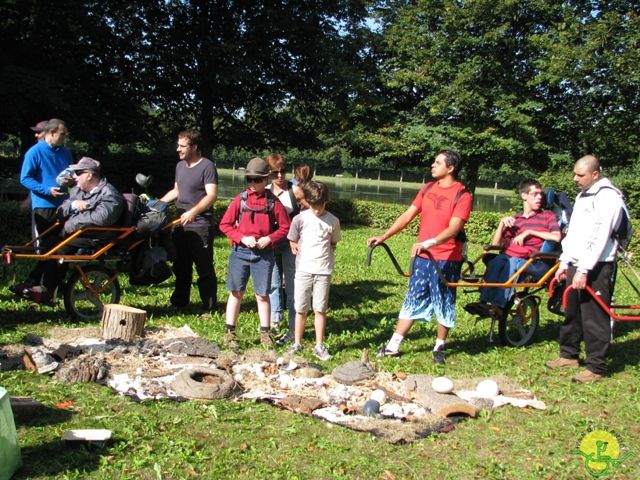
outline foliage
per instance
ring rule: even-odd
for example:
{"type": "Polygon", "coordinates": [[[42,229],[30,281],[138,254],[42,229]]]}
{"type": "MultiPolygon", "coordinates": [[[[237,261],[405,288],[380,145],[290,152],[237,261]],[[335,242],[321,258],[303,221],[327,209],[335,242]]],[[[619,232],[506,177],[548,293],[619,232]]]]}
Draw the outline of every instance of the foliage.
{"type": "MultiPolygon", "coordinates": [[[[583,437],[594,428],[614,432],[627,447],[624,452],[638,452],[640,431],[637,427],[638,366],[637,353],[640,347],[640,331],[632,323],[619,323],[610,353],[610,377],[595,385],[579,385],[570,382],[571,372],[548,371],[542,363],[557,356],[560,319],[541,308],[542,326],[533,344],[525,348],[502,348],[488,341],[489,322],[476,320],[461,307],[477,298],[477,293],[458,290],[457,323],[447,342],[447,366],[433,366],[430,353],[435,337],[435,325],[420,322],[414,326],[402,346],[402,357],[376,360],[378,370],[402,375],[407,374],[446,375],[455,380],[504,375],[519,383],[547,405],[546,411],[503,406],[474,420],[463,420],[449,433],[435,433],[410,445],[390,445],[363,434],[254,401],[154,401],[136,402],[112,392],[110,388],[92,383],[66,384],[52,380],[50,376],[23,371],[0,371],[0,381],[12,396],[28,396],[46,405],[36,413],[17,415],[17,427],[24,465],[15,478],[67,479],[141,478],[262,478],[285,479],[327,478],[348,479],[436,478],[451,479],[482,478],[588,478],[583,459],[575,451],[583,437]],[[62,445],[60,432],[86,428],[112,429],[114,440],[103,446],[62,445]],[[55,408],[60,402],[72,402],[72,411],[55,408]]],[[[365,266],[366,241],[371,229],[346,227],[336,252],[336,270],[332,279],[326,341],[334,358],[321,366],[326,373],[345,362],[360,358],[363,347],[372,352],[393,334],[398,309],[406,288],[406,279],[397,274],[382,252],[376,251],[371,266],[365,266]]],[[[197,309],[178,314],[168,309],[172,280],[160,286],[133,289],[126,284],[122,302],[148,311],[147,328],[189,325],[198,334],[214,342],[222,341],[224,318],[219,313],[206,320],[199,317],[197,309]]],[[[52,327],[98,326],[71,322],[59,306],[35,306],[15,300],[4,283],[0,288],[0,345],[23,341],[28,331],[46,335],[52,327]]],[[[243,302],[237,330],[243,351],[258,346],[257,315],[251,290],[243,302]]],[[[412,236],[397,235],[388,242],[402,264],[407,265],[412,236]]],[[[217,277],[225,279],[229,249],[226,240],[218,238],[215,244],[217,277]]],[[[614,478],[640,478],[640,468],[634,457],[613,469],[614,478]]],[[[617,293],[622,301],[638,302],[635,295],[621,283],[617,293]]],[[[313,322],[309,322],[304,339],[305,347],[313,345],[313,322]]],[[[312,361],[308,347],[303,356],[312,361]]],[[[194,285],[192,302],[198,301],[194,285]]],[[[219,301],[226,299],[221,288],[219,301]]]]}

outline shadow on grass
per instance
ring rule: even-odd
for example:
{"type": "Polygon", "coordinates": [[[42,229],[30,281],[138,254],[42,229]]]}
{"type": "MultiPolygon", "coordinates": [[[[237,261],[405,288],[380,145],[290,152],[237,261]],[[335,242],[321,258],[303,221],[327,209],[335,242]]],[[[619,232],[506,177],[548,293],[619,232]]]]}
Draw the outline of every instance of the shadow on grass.
{"type": "Polygon", "coordinates": [[[73,413],[67,410],[48,407],[49,406],[42,406],[27,408],[15,408],[13,413],[16,425],[16,427],[39,427],[49,425],[59,424],[70,420],[73,414],[73,413]]]}
{"type": "Polygon", "coordinates": [[[59,440],[38,445],[21,448],[23,466],[14,474],[13,479],[24,479],[57,476],[66,472],[79,472],[81,476],[99,468],[101,456],[109,453],[108,448],[96,445],[72,444],[59,440]]]}

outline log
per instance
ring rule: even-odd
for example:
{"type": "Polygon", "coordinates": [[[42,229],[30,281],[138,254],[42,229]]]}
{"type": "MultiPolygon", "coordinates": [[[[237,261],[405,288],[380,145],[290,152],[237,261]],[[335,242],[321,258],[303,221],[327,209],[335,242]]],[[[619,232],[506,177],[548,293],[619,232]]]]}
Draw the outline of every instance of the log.
{"type": "Polygon", "coordinates": [[[101,320],[101,334],[103,339],[111,339],[115,338],[127,341],[132,341],[135,337],[139,337],[143,336],[144,330],[144,324],[146,320],[146,311],[124,305],[116,304],[105,304],[101,320]]]}

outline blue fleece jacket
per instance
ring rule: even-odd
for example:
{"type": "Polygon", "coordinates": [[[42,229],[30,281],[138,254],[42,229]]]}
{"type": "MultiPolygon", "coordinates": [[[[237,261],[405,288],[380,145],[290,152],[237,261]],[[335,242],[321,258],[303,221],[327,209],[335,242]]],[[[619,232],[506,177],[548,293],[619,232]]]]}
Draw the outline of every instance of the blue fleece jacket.
{"type": "Polygon", "coordinates": [[[70,151],[64,146],[51,147],[46,141],[39,141],[26,152],[23,163],[21,172],[20,181],[25,187],[31,191],[31,201],[32,209],[39,208],[57,208],[65,198],[54,198],[49,194],[51,187],[57,187],[56,178],[58,174],[72,163],[72,156],[70,151]]]}

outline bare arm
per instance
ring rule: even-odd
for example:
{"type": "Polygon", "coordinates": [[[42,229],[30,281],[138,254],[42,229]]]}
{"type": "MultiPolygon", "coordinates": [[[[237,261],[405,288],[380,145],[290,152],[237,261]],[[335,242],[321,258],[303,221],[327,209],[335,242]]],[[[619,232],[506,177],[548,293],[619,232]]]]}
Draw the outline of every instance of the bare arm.
{"type": "Polygon", "coordinates": [[[459,217],[452,217],[449,222],[448,226],[432,239],[429,239],[421,243],[414,244],[412,248],[412,256],[415,256],[422,252],[435,245],[441,244],[457,236],[458,234],[463,228],[466,221],[459,217]]]}
{"type": "Polygon", "coordinates": [[[176,200],[178,197],[179,190],[178,189],[177,183],[174,183],[174,185],[173,189],[169,190],[160,200],[166,203],[170,203],[176,200]]]}
{"type": "Polygon", "coordinates": [[[406,228],[411,222],[419,213],[418,208],[411,204],[404,213],[399,216],[392,225],[382,236],[367,238],[367,246],[372,247],[385,241],[392,236],[406,228]]]}

